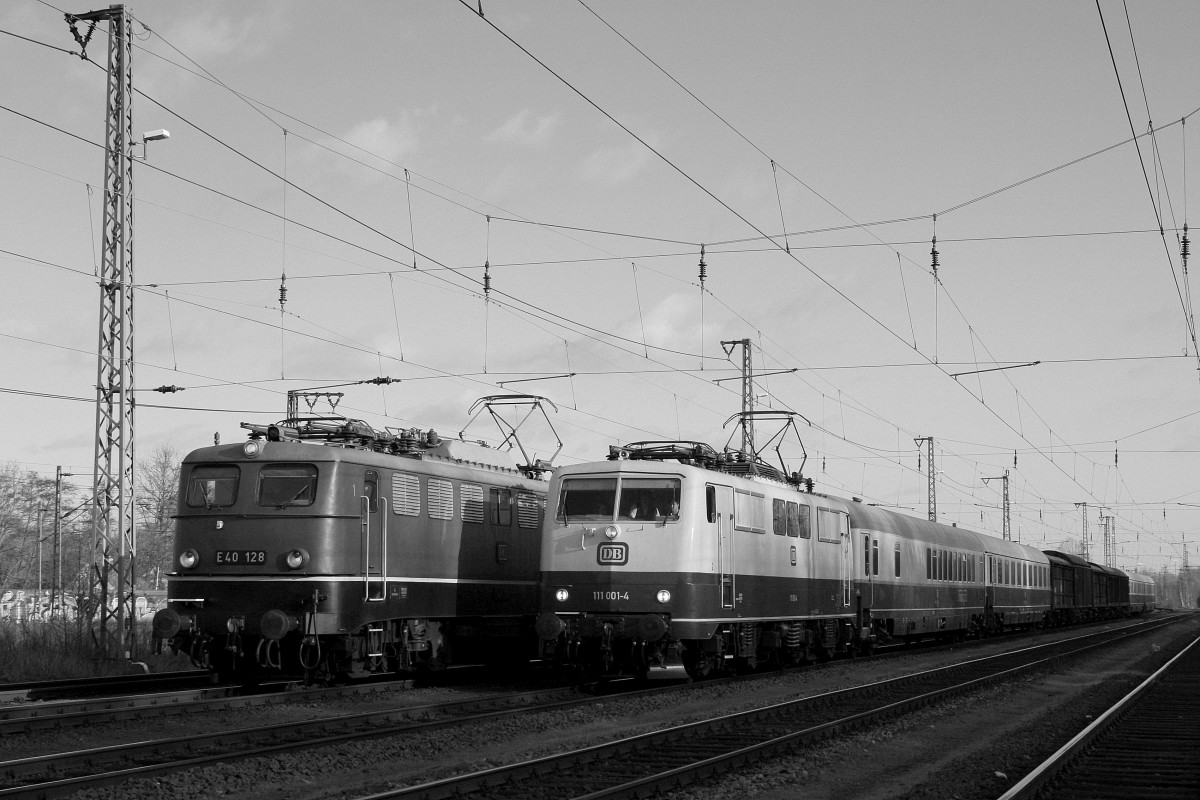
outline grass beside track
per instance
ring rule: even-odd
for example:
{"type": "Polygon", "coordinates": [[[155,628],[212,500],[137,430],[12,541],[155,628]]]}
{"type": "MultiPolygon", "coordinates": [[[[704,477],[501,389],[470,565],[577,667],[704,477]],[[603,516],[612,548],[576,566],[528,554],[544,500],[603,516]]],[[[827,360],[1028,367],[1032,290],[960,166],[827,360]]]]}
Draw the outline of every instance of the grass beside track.
{"type": "Polygon", "coordinates": [[[148,627],[138,626],[139,652],[129,660],[122,658],[98,658],[91,630],[77,621],[60,619],[45,621],[0,621],[0,683],[79,678],[108,675],[121,675],[146,672],[158,673],[194,669],[186,655],[150,654],[151,633],[148,627]],[[146,664],[145,670],[137,661],[146,664]]]}

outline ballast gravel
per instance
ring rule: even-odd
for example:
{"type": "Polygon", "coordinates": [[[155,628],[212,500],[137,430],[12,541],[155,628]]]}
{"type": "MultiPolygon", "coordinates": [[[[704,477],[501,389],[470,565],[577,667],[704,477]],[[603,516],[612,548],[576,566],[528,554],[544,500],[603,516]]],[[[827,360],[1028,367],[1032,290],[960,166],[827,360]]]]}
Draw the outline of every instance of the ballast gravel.
{"type": "MultiPolygon", "coordinates": [[[[1165,660],[1167,640],[1197,632],[1200,621],[1189,621],[1159,635],[1113,648],[1098,658],[991,688],[856,734],[834,738],[775,759],[741,768],[720,778],[662,795],[667,800],[780,800],[802,797],[806,800],[971,800],[997,797],[1165,660]]],[[[651,698],[608,697],[586,706],[497,720],[472,727],[374,738],[263,757],[243,758],[76,794],[77,800],[197,800],[235,796],[272,800],[350,798],[616,739],[699,719],[872,682],[977,656],[1019,647],[1021,643],[1001,640],[970,649],[842,662],[832,668],[787,675],[765,675],[754,681],[731,684],[690,684],[651,698]]],[[[427,688],[402,690],[364,700],[350,699],[234,711],[103,726],[83,732],[63,731],[36,734],[19,749],[37,752],[79,748],[84,737],[93,742],[138,741],[263,724],[270,719],[305,719],[368,708],[458,700],[485,691],[427,688]]],[[[1069,634],[1055,632],[1039,637],[1044,641],[1069,634]]]]}

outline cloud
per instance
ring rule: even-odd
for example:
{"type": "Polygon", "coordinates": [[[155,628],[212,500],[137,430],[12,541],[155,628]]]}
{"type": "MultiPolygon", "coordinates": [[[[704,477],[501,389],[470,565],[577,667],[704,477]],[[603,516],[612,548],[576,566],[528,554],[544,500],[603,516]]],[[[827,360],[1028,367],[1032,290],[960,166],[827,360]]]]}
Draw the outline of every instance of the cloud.
{"type": "Polygon", "coordinates": [[[361,122],[345,134],[344,138],[351,143],[380,158],[397,164],[404,158],[417,150],[419,143],[419,137],[410,117],[405,113],[398,121],[393,122],[380,118],[361,122]]]}
{"type": "Polygon", "coordinates": [[[486,141],[507,142],[526,145],[543,145],[549,142],[560,121],[556,115],[541,116],[534,119],[529,109],[523,109],[486,137],[486,141]]]}
{"type": "Polygon", "coordinates": [[[264,15],[251,15],[237,19],[205,11],[196,15],[183,16],[167,29],[164,38],[189,57],[203,64],[213,64],[217,57],[235,54],[245,58],[252,58],[265,52],[273,38],[267,34],[281,30],[281,20],[277,12],[264,15]]]}
{"type": "Polygon", "coordinates": [[[627,146],[618,148],[606,148],[595,151],[585,159],[583,166],[583,174],[586,180],[615,185],[626,183],[635,178],[647,164],[649,159],[649,152],[642,144],[634,142],[627,146]]]}

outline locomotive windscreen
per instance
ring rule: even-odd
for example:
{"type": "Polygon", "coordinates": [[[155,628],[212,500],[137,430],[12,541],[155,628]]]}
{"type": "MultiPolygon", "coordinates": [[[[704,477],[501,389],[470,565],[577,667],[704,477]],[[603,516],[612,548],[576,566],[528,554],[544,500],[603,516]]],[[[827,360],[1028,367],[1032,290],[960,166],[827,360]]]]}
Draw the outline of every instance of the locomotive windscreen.
{"type": "Polygon", "coordinates": [[[281,464],[279,465],[264,465],[260,471],[256,498],[258,505],[282,508],[288,506],[308,506],[314,502],[317,476],[316,466],[305,464],[281,464]]]}
{"type": "Polygon", "coordinates": [[[626,478],[622,480],[619,507],[619,519],[647,519],[678,518],[679,508],[680,480],[672,478],[626,478]]]}
{"type": "Polygon", "coordinates": [[[591,520],[612,520],[616,504],[617,482],[614,477],[604,479],[586,479],[566,480],[562,483],[557,513],[557,518],[566,522],[582,519],[591,520]]]}
{"type": "Polygon", "coordinates": [[[221,508],[231,506],[236,500],[240,472],[237,466],[226,465],[194,466],[189,478],[186,496],[187,506],[194,508],[221,508]]]}
{"type": "Polygon", "coordinates": [[[678,519],[680,488],[680,480],[676,478],[622,478],[619,488],[617,478],[565,479],[561,486],[556,518],[569,524],[573,520],[601,521],[617,519],[626,520],[678,519]]]}

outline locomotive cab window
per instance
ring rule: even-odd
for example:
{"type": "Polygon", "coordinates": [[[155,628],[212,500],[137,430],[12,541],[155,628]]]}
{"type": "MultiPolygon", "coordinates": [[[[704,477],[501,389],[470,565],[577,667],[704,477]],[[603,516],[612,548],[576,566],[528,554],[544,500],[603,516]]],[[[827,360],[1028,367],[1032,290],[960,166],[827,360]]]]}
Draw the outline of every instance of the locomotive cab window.
{"type": "Polygon", "coordinates": [[[219,466],[198,466],[193,469],[189,478],[186,494],[186,504],[192,508],[204,508],[208,509],[229,507],[236,501],[240,471],[237,466],[229,465],[219,466]]]}
{"type": "Polygon", "coordinates": [[[618,506],[619,511],[618,520],[677,520],[679,515],[681,481],[677,478],[626,478],[621,479],[618,506]]]}
{"type": "Polygon", "coordinates": [[[556,514],[557,519],[569,524],[573,521],[590,521],[613,520],[616,502],[617,483],[615,478],[590,478],[588,479],[566,479],[561,485],[556,514]]]}
{"type": "Polygon", "coordinates": [[[378,497],[378,487],[379,477],[378,472],[368,469],[365,473],[363,493],[367,500],[367,504],[370,512],[376,512],[379,510],[378,497]]]}
{"type": "Polygon", "coordinates": [[[561,485],[555,518],[568,524],[574,521],[601,521],[618,519],[624,521],[674,521],[679,518],[681,483],[679,478],[644,478],[625,477],[618,482],[617,478],[565,479],[561,485]]]}
{"type": "Polygon", "coordinates": [[[259,473],[256,495],[256,502],[258,506],[280,508],[312,505],[316,497],[317,467],[309,464],[269,464],[263,466],[259,473]]]}

